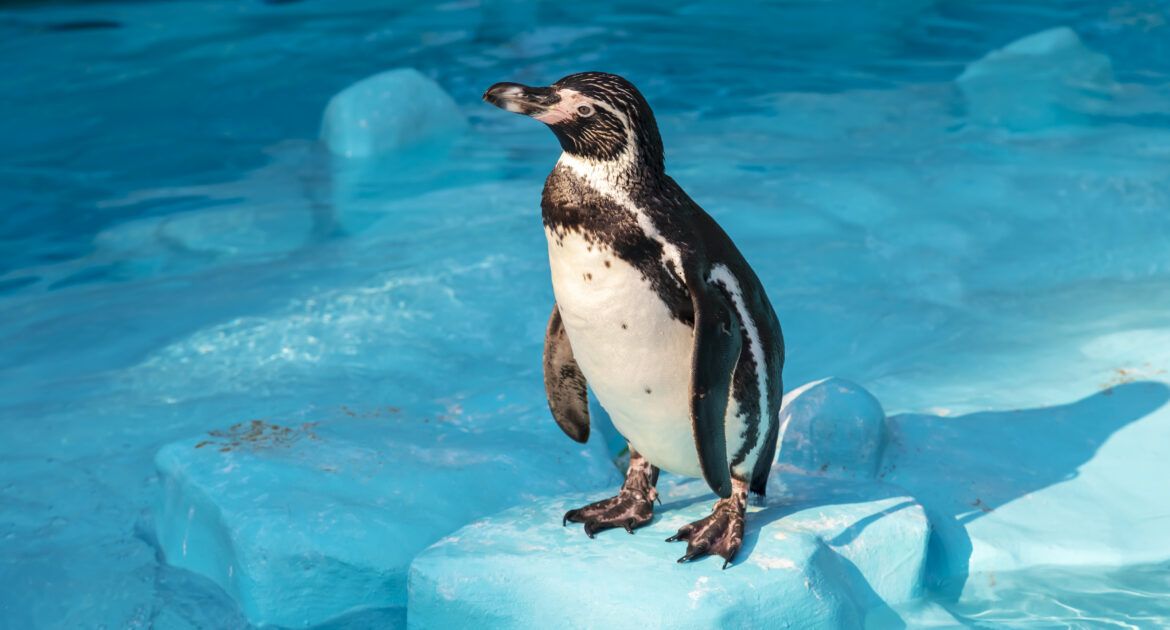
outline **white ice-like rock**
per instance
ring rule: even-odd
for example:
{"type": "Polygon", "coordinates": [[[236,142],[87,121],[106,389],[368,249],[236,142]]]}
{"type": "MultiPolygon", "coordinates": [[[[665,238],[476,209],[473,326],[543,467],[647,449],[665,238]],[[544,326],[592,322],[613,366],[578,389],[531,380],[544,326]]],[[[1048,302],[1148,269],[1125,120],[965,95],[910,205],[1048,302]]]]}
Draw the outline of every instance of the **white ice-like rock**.
{"type": "Polygon", "coordinates": [[[411,628],[491,627],[524,628],[551,625],[562,628],[643,627],[697,628],[812,627],[886,627],[899,621],[891,606],[918,597],[922,587],[929,529],[922,507],[892,488],[871,482],[858,483],[788,474],[771,479],[768,504],[749,507],[744,545],[734,565],[722,571],[722,557],[677,564],[686,544],[663,542],[682,525],[707,515],[714,499],[704,482],[664,476],[659,485],[663,503],[652,523],[631,535],[618,528],[587,538],[579,525],[561,527],[562,513],[606,494],[563,496],[551,501],[533,502],[468,525],[430,547],[411,564],[408,615],[411,628]]]}
{"type": "Polygon", "coordinates": [[[825,378],[799,387],[785,395],[780,420],[782,429],[779,450],[779,460],[782,467],[807,474],[860,479],[872,478],[879,467],[886,439],[886,423],[885,414],[878,400],[861,386],[841,378],[825,378]]]}
{"type": "Polygon", "coordinates": [[[467,125],[466,119],[451,96],[432,80],[412,68],[400,68],[375,75],[354,83],[337,94],[329,101],[323,116],[320,137],[333,154],[349,158],[365,158],[394,153],[405,148],[432,143],[458,135],[467,125]]]}
{"type": "Polygon", "coordinates": [[[1111,62],[1108,57],[1085,46],[1076,33],[1068,27],[1058,27],[1024,37],[969,64],[956,81],[965,101],[969,119],[974,123],[1006,127],[1019,132],[1057,125],[1082,122],[1088,116],[1102,111],[1115,88],[1111,62]]]}
{"type": "Polygon", "coordinates": [[[323,623],[347,623],[354,627],[397,627],[405,617],[407,567],[417,553],[464,524],[517,503],[544,496],[616,484],[616,471],[598,440],[582,448],[566,439],[550,422],[546,431],[460,426],[459,421],[413,417],[406,412],[391,409],[330,422],[302,424],[255,420],[163,447],[155,458],[165,488],[154,518],[158,543],[167,563],[208,577],[236,600],[250,623],[301,628],[323,623]]]}

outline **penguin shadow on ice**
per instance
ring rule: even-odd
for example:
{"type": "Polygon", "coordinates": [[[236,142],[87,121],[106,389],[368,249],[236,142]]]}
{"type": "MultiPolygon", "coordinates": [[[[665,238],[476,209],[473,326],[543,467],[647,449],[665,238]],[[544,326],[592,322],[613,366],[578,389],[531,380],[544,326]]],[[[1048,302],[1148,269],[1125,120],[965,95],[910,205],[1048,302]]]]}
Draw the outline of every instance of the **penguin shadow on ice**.
{"type": "MultiPolygon", "coordinates": [[[[859,540],[866,529],[895,514],[921,506],[930,525],[923,585],[933,598],[946,603],[958,600],[971,576],[973,554],[979,545],[1043,546],[1066,530],[1098,520],[1109,505],[1094,505],[1076,524],[1052,518],[1044,505],[1059,498],[1030,497],[1037,503],[1023,506],[1031,512],[1012,516],[1025,525],[1027,540],[973,539],[970,527],[1008,504],[1077,478],[1106,442],[1119,431],[1150,416],[1170,402],[1170,386],[1153,380],[1118,384],[1069,404],[1023,409],[978,412],[956,416],[903,413],[885,418],[883,414],[846,413],[849,408],[817,393],[848,383],[830,378],[811,389],[811,400],[786,396],[785,409],[805,403],[807,408],[788,415],[772,484],[778,491],[768,496],[761,509],[751,514],[740,555],[749,558],[762,538],[794,514],[846,504],[881,502],[884,507],[823,536],[823,549],[860,602],[887,627],[905,627],[898,613],[880,596],[859,569],[848,558],[834,552],[859,540]],[[849,431],[867,414],[882,431],[849,431]],[[877,451],[877,465],[871,468],[866,457],[877,451]],[[793,417],[802,424],[792,432],[793,417]],[[828,462],[846,461],[844,468],[828,462]],[[854,448],[854,457],[841,457],[854,448]]],[[[664,505],[662,511],[684,508],[699,498],[664,505]]]]}
{"type": "MultiPolygon", "coordinates": [[[[878,477],[882,481],[902,489],[924,507],[932,529],[928,548],[927,577],[931,590],[945,601],[959,598],[970,575],[974,544],[969,527],[974,523],[993,516],[996,510],[1025,496],[1038,502],[1023,507],[1031,513],[1016,512],[1012,518],[1028,523],[1028,539],[1002,542],[1023,546],[1052,544],[1046,537],[1060,535],[1064,529],[1085,526],[1085,522],[1053,525],[1044,508],[1044,497],[1029,497],[1046,488],[1077,478],[1082,467],[1094,459],[1102,445],[1118,431],[1154,413],[1170,401],[1170,387],[1157,381],[1139,381],[1116,385],[1069,404],[1028,409],[978,412],[954,417],[904,413],[889,418],[889,439],[878,477]]],[[[1108,505],[1095,505],[1083,514],[1084,522],[1099,520],[1108,505]]]]}
{"type": "MultiPolygon", "coordinates": [[[[784,397],[779,415],[778,460],[769,464],[769,494],[754,497],[754,509],[745,529],[742,556],[746,560],[755,548],[762,531],[798,512],[820,512],[832,506],[856,506],[902,500],[859,518],[840,531],[819,531],[831,548],[848,544],[873,522],[913,505],[902,490],[887,484],[874,482],[888,438],[887,420],[880,403],[861,386],[840,378],[825,378],[797,387],[784,397]]],[[[667,503],[661,511],[684,508],[703,497],[667,503]]]]}

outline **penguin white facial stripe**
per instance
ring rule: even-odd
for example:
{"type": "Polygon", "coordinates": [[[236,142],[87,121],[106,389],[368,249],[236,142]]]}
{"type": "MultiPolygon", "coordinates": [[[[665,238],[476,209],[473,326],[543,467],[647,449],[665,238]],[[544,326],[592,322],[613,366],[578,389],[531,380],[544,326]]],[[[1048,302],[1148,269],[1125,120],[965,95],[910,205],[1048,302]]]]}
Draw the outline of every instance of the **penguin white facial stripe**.
{"type": "MultiPolygon", "coordinates": [[[[712,267],[709,276],[711,281],[722,285],[732,298],[733,305],[749,339],[749,348],[756,365],[756,373],[759,398],[759,423],[767,422],[769,418],[766,361],[759,331],[746,306],[738,280],[726,265],[717,264],[712,267]]],[[[758,438],[745,461],[755,462],[756,453],[765,440],[758,438]]]]}
{"type": "Polygon", "coordinates": [[[663,236],[648,215],[631,200],[628,194],[616,185],[615,173],[622,173],[633,161],[634,143],[627,144],[627,149],[615,162],[588,160],[563,152],[558,162],[568,168],[598,193],[613,201],[632,215],[643,232],[648,238],[660,244],[663,252],[663,264],[674,271],[677,277],[685,281],[680,250],[663,236]]]}

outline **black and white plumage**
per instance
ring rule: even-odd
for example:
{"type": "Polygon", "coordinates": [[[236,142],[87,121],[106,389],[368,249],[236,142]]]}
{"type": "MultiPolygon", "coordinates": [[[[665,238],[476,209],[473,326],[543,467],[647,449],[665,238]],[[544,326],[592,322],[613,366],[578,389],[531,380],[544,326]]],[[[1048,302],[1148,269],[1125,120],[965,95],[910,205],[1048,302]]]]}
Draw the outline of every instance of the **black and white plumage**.
{"type": "Polygon", "coordinates": [[[590,387],[630,445],[631,465],[620,495],[567,513],[565,519],[583,523],[588,534],[617,526],[632,530],[650,521],[658,469],[703,478],[721,498],[711,516],[683,528],[672,540],[688,540],[688,550],[680,562],[711,553],[731,560],[741,544],[747,490],[763,495],[778,439],[784,351],[779,322],[759,280],[725,232],[665,172],[662,144],[652,110],[634,86],[617,75],[592,72],[570,75],[543,89],[502,82],[491,87],[483,97],[494,105],[547,123],[564,151],[545,184],[542,206],[555,298],[545,343],[545,381],[552,415],[569,436],[583,443],[589,434],[586,386],[590,387]]]}

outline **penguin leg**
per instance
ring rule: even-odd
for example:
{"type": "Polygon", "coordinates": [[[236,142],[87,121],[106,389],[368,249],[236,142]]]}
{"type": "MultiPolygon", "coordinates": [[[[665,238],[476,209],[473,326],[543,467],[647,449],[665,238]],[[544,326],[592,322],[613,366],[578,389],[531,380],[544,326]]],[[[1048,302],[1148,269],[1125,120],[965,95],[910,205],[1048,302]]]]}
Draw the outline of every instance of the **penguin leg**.
{"type": "Polygon", "coordinates": [[[630,462],[625,480],[618,495],[567,512],[563,518],[563,526],[569,522],[583,523],[585,533],[592,539],[597,532],[620,527],[633,534],[635,529],[649,523],[653,516],[653,503],[657,498],[656,484],[659,474],[659,469],[651,464],[631,447],[630,452],[630,462]]]}
{"type": "Polygon", "coordinates": [[[682,563],[708,555],[718,555],[724,559],[723,569],[727,568],[739,550],[743,542],[748,482],[732,478],[732,496],[718,500],[712,513],[704,518],[684,526],[674,535],[667,539],[667,543],[683,540],[688,542],[687,551],[677,562],[682,563]]]}

